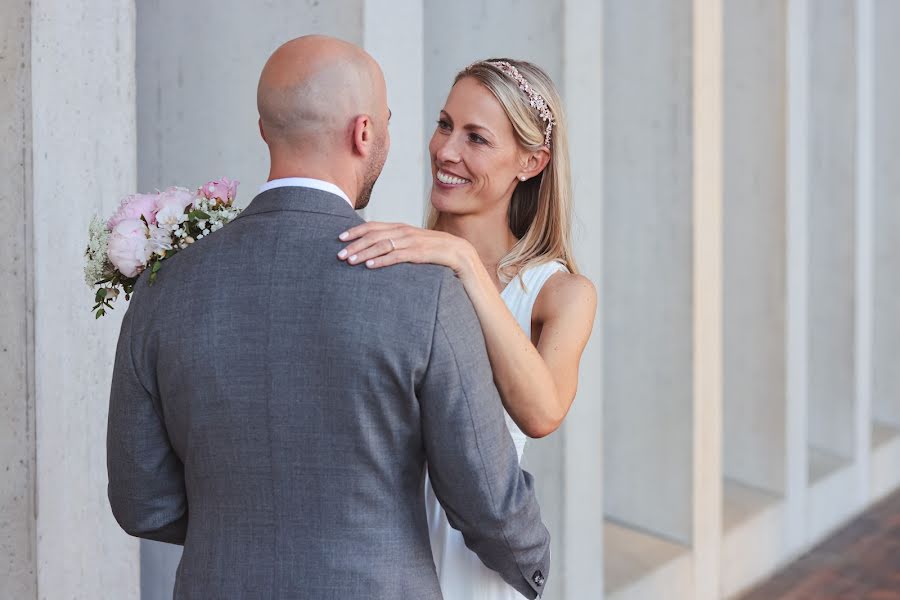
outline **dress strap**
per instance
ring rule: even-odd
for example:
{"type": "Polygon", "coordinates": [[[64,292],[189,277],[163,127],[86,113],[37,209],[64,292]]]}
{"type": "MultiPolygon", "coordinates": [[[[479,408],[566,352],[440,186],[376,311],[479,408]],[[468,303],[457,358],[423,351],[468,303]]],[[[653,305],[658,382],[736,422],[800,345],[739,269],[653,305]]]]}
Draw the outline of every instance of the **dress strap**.
{"type": "Polygon", "coordinates": [[[524,332],[530,339],[533,307],[540,292],[546,282],[551,276],[560,271],[568,271],[564,265],[556,261],[545,263],[524,269],[517,277],[513,279],[501,295],[502,298],[524,332]]]}
{"type": "Polygon", "coordinates": [[[550,261],[525,270],[522,277],[525,287],[525,293],[535,299],[546,282],[551,276],[558,272],[568,270],[563,264],[557,261],[550,261]]]}

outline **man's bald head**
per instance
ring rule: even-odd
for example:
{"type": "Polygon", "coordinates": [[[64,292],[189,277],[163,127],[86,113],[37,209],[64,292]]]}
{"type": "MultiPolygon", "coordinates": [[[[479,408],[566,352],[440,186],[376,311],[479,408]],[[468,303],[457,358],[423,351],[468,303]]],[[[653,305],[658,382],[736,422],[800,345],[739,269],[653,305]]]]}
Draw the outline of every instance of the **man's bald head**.
{"type": "Polygon", "coordinates": [[[311,142],[318,148],[347,130],[357,115],[368,115],[379,125],[388,119],[384,77],[377,63],[363,50],[349,43],[329,37],[316,35],[298,38],[284,44],[273,53],[263,69],[258,86],[257,100],[261,122],[268,142],[304,145],[311,142]]]}
{"type": "Polygon", "coordinates": [[[261,132],[270,150],[271,162],[270,179],[291,176],[302,176],[323,179],[339,185],[354,201],[357,209],[367,206],[372,189],[384,165],[390,143],[388,128],[389,114],[384,76],[378,64],[363,50],[349,43],[324,36],[305,36],[286,43],[276,50],[267,62],[260,77],[257,96],[261,132]]]}

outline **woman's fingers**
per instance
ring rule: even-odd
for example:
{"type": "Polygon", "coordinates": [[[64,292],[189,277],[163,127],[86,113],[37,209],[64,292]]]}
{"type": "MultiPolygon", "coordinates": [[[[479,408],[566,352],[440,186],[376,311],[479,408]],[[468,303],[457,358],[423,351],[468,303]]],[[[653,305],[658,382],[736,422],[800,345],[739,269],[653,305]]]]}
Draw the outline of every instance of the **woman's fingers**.
{"type": "Polygon", "coordinates": [[[366,264],[367,268],[374,269],[381,268],[401,263],[410,262],[410,263],[423,262],[417,255],[406,250],[392,252],[382,256],[366,260],[366,264]]]}
{"type": "Polygon", "coordinates": [[[354,227],[342,233],[338,236],[341,241],[350,241],[358,239],[371,232],[382,231],[388,229],[395,229],[403,224],[375,222],[368,222],[354,227]]]}
{"type": "Polygon", "coordinates": [[[370,232],[357,239],[348,245],[338,253],[338,259],[349,259],[370,248],[380,243],[389,239],[397,240],[400,236],[396,230],[380,230],[370,232]]]}
{"type": "Polygon", "coordinates": [[[372,244],[361,250],[355,252],[347,257],[347,262],[351,264],[359,264],[371,259],[393,253],[398,247],[396,241],[392,244],[390,239],[382,239],[372,244]]]}

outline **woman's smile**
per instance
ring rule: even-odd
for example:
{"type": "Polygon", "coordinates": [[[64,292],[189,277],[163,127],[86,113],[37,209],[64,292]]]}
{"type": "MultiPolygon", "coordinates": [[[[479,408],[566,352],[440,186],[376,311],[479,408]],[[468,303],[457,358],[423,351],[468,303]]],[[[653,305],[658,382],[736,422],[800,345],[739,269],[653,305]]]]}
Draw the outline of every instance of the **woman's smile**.
{"type": "Polygon", "coordinates": [[[462,177],[442,169],[437,169],[435,177],[435,184],[444,189],[454,189],[471,183],[471,180],[462,177]]]}

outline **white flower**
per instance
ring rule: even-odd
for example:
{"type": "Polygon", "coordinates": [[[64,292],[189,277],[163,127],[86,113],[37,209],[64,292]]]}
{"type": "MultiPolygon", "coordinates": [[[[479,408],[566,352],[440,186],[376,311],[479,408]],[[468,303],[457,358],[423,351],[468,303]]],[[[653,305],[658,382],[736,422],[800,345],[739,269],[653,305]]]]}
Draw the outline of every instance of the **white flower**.
{"type": "Polygon", "coordinates": [[[151,256],[155,253],[162,257],[165,256],[166,251],[172,248],[172,244],[171,235],[168,230],[161,227],[150,226],[147,245],[147,250],[151,256]]]}
{"type": "Polygon", "coordinates": [[[186,220],[187,220],[187,216],[183,211],[178,211],[177,207],[173,206],[169,206],[160,210],[157,214],[157,221],[160,227],[172,230],[186,220]]]}
{"type": "Polygon", "coordinates": [[[95,215],[90,224],[88,246],[85,253],[86,261],[84,272],[87,285],[92,288],[98,282],[105,278],[107,273],[110,269],[107,256],[108,248],[108,242],[110,233],[104,221],[95,215]]]}

